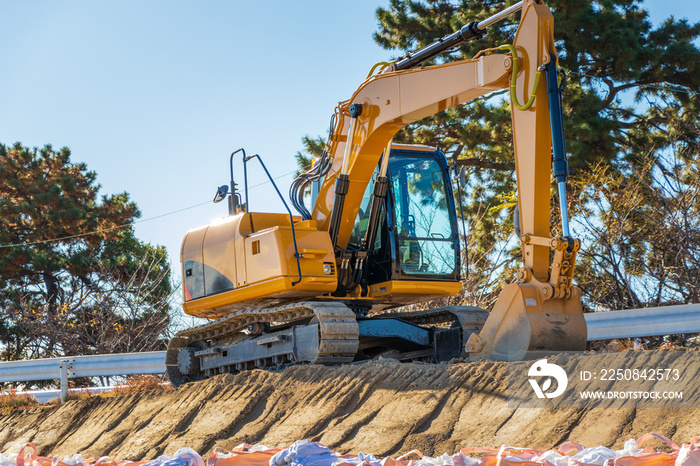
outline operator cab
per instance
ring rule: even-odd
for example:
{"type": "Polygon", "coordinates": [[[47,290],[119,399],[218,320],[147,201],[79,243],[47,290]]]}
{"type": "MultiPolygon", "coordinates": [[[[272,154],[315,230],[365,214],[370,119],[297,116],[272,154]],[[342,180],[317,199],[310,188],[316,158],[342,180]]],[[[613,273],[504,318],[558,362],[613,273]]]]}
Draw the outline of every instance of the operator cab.
{"type": "MultiPolygon", "coordinates": [[[[446,158],[442,152],[433,147],[394,144],[391,151],[387,176],[389,180],[389,194],[381,213],[379,232],[369,255],[367,285],[393,280],[460,281],[460,251],[454,200],[446,158]]],[[[357,249],[367,229],[371,198],[374,187],[375,174],[366,189],[350,240],[349,248],[357,249]]]]}

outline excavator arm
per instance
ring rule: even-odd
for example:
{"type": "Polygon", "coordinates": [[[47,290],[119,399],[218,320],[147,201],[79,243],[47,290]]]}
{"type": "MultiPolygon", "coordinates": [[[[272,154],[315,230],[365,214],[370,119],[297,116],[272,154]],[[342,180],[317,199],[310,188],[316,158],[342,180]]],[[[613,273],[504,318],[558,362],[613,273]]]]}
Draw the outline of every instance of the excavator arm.
{"type": "MultiPolygon", "coordinates": [[[[416,69],[396,70],[397,65],[367,79],[348,101],[340,103],[335,113],[339,116],[330,146],[332,164],[321,186],[312,214],[320,229],[329,231],[335,247],[342,249],[347,246],[365,189],[383,154],[388,154],[392,138],[400,129],[415,121],[498,90],[511,88],[512,119],[523,264],[516,281],[505,288],[482,331],[469,339],[468,350],[473,357],[520,358],[526,352],[540,349],[557,350],[579,350],[585,348],[586,329],[578,290],[571,283],[579,241],[569,237],[565,182],[568,172],[564,151],[562,113],[557,79],[552,12],[543,2],[525,0],[506,11],[522,7],[520,24],[509,54],[494,53],[493,49],[482,52],[475,59],[416,69]],[[564,236],[553,239],[550,234],[550,208],[554,149],[554,171],[558,184],[564,236]]],[[[468,29],[477,36],[481,30],[473,22],[468,29]]]]}

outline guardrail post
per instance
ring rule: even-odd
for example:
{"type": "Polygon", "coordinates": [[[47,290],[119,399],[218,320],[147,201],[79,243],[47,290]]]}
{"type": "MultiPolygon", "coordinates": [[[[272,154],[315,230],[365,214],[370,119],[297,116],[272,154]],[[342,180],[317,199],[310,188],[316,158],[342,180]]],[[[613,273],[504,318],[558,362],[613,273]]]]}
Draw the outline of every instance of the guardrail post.
{"type": "Polygon", "coordinates": [[[60,361],[60,397],[61,403],[64,403],[66,400],[68,392],[68,371],[70,367],[70,361],[67,359],[60,361]]]}

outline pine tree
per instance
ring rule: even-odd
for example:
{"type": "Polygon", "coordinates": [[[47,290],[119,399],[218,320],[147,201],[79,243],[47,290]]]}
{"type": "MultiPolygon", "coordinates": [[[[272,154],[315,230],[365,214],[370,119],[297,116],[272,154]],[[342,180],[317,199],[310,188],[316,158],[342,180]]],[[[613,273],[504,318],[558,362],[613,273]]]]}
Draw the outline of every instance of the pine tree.
{"type": "Polygon", "coordinates": [[[90,341],[90,329],[109,322],[124,328],[128,323],[154,316],[160,322],[146,338],[156,342],[167,327],[169,309],[163,298],[171,295],[170,269],[164,248],[142,243],[134,236],[133,223],[141,214],[127,193],[97,197],[100,187],[96,182],[96,172],[88,171],[85,164],[71,162],[70,151],[66,148],[56,151],[48,145],[41,149],[30,149],[18,143],[11,147],[0,144],[0,305],[4,310],[0,332],[6,358],[99,352],[90,341]],[[117,304],[116,291],[121,292],[120,299],[140,293],[137,312],[125,316],[123,304],[112,308],[108,301],[117,304]]]}

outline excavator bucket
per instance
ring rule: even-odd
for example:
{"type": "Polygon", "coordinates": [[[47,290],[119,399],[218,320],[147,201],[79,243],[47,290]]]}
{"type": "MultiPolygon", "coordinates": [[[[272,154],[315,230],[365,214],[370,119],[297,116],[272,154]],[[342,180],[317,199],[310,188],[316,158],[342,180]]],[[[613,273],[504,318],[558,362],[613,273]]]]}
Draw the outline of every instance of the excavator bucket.
{"type": "Polygon", "coordinates": [[[586,348],[587,334],[586,325],[581,306],[580,293],[575,287],[570,297],[565,299],[545,299],[541,291],[534,285],[524,285],[515,283],[507,285],[499,297],[484,326],[479,334],[473,333],[466,344],[471,360],[487,359],[496,360],[519,360],[528,358],[528,353],[536,351],[582,351],[586,348]]]}

